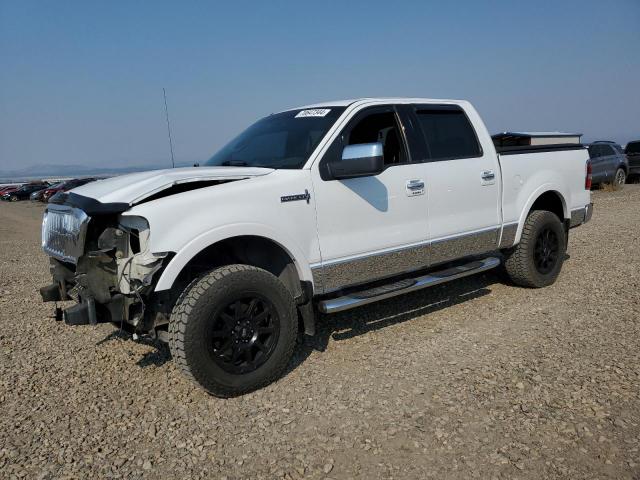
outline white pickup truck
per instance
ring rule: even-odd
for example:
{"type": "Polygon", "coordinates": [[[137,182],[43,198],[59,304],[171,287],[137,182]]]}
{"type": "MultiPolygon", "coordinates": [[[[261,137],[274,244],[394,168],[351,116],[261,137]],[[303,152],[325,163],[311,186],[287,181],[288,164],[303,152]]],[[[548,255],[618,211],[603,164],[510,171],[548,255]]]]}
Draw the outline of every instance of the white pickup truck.
{"type": "Polygon", "coordinates": [[[74,305],[56,315],[73,325],[113,322],[134,332],[168,341],[175,361],[184,372],[212,394],[225,397],[241,394],[268,384],[281,375],[293,353],[299,331],[313,336],[318,311],[329,314],[498,267],[502,263],[514,284],[539,288],[554,283],[564,262],[569,230],[591,218],[589,157],[586,148],[576,144],[496,148],[476,110],[466,101],[413,98],[369,98],[318,104],[271,114],[251,126],[199,167],[142,172],[95,182],[53,197],[46,210],[42,228],[42,248],[51,258],[52,284],[40,289],[44,301],[76,300],[74,305]]]}

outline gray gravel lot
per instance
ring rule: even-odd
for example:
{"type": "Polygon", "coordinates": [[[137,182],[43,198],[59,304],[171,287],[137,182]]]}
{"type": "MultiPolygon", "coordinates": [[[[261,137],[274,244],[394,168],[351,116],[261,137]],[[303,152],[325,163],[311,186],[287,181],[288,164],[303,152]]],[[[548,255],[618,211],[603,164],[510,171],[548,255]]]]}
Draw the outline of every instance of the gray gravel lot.
{"type": "Polygon", "coordinates": [[[640,185],[627,185],[622,192],[594,192],[595,214],[591,223],[570,233],[570,255],[557,284],[540,291],[507,286],[495,272],[322,319],[319,337],[300,348],[288,374],[274,385],[243,397],[224,401],[209,396],[179,374],[162,344],[133,340],[110,325],[68,327],[52,319],[52,306],[41,303],[36,289],[49,281],[47,260],[38,247],[42,205],[0,203],[0,477],[5,478],[431,478],[438,479],[461,478],[640,478],[640,185]]]}

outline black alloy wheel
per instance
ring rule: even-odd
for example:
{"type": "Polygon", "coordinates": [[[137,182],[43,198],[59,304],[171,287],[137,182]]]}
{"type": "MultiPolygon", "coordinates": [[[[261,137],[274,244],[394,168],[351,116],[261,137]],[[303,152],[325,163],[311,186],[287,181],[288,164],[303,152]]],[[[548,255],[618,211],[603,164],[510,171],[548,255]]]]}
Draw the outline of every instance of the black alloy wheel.
{"type": "Polygon", "coordinates": [[[537,271],[542,274],[547,274],[554,269],[558,259],[559,253],[559,240],[554,230],[548,227],[542,229],[539,233],[537,237],[534,249],[534,261],[537,271]]]}
{"type": "Polygon", "coordinates": [[[525,221],[519,243],[513,247],[503,250],[505,270],[511,281],[518,285],[533,288],[539,288],[554,284],[561,270],[564,261],[567,242],[566,231],[560,217],[552,212],[544,210],[535,210],[530,212],[525,221]]]}
{"type": "Polygon", "coordinates": [[[291,292],[279,278],[269,272],[254,266],[239,264],[234,264],[215,268],[195,279],[183,290],[173,307],[168,332],[171,353],[179,369],[210,393],[225,398],[246,393],[274,382],[284,373],[292,357],[296,345],[299,319],[294,298],[291,292]]]}
{"type": "Polygon", "coordinates": [[[273,352],[280,332],[280,321],[274,305],[266,298],[254,294],[251,296],[243,297],[232,301],[221,308],[215,315],[209,343],[213,360],[223,369],[229,373],[242,374],[254,371],[266,362],[273,352]]]}

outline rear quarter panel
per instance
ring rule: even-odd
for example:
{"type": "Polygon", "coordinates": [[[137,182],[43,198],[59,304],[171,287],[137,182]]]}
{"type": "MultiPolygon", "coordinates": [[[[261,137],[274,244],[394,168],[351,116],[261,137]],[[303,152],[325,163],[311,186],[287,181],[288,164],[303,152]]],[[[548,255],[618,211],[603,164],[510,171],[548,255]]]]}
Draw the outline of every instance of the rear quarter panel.
{"type": "Polygon", "coordinates": [[[564,218],[568,220],[571,216],[571,211],[581,208],[590,203],[590,191],[584,188],[586,169],[586,162],[590,158],[586,149],[506,155],[500,155],[503,183],[503,222],[506,226],[517,222],[518,227],[514,243],[520,242],[524,222],[535,200],[547,191],[557,192],[562,198],[563,204],[564,218]]]}

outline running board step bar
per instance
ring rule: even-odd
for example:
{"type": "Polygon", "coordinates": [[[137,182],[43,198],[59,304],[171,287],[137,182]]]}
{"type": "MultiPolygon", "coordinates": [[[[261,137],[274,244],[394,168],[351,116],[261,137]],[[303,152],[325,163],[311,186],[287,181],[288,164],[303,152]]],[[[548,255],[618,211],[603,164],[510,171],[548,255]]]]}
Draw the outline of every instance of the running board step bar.
{"type": "Polygon", "coordinates": [[[415,278],[401,280],[397,282],[353,293],[340,297],[319,301],[318,306],[320,311],[327,314],[334,313],[368,304],[388,298],[450,281],[495,268],[500,265],[500,259],[495,257],[488,257],[481,260],[477,260],[461,265],[434,272],[415,278]]]}

